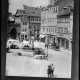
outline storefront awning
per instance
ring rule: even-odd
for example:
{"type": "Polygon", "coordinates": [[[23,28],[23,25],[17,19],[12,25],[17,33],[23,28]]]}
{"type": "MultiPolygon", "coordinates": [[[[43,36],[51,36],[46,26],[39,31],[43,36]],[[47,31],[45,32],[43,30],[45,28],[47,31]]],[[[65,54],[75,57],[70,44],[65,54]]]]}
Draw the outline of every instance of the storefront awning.
{"type": "Polygon", "coordinates": [[[38,37],[43,38],[46,36],[41,34],[39,34],[41,35],[38,37]]]}

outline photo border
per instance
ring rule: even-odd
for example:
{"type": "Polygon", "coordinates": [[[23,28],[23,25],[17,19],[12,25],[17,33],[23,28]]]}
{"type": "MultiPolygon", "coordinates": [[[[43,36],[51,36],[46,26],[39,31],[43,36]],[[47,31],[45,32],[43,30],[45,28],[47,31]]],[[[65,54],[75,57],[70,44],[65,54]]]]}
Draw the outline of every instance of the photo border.
{"type": "Polygon", "coordinates": [[[5,73],[6,69],[5,71],[6,63],[6,48],[7,34],[6,36],[7,32],[7,26],[8,12],[8,6],[9,8],[8,4],[8,0],[0,0],[2,1],[1,4],[2,2],[1,9],[1,80],[23,80],[21,79],[26,80],[47,80],[45,79],[49,80],[47,79],[54,80],[78,80],[79,78],[79,0],[75,0],[74,3],[74,13],[73,20],[74,18],[73,23],[73,36],[72,51],[72,65],[71,70],[72,68],[71,74],[71,78],[45,78],[41,77],[43,78],[39,77],[41,78],[37,77],[24,77],[10,76],[5,76],[5,73]]]}

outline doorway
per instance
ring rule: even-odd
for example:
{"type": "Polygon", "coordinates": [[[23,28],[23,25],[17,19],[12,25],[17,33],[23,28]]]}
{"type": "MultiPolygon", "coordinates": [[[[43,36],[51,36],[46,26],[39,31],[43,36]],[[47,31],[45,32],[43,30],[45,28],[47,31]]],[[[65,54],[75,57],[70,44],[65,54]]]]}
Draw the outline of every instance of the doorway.
{"type": "Polygon", "coordinates": [[[16,28],[12,28],[10,32],[10,36],[12,39],[16,39],[17,33],[17,29],[16,28]]]}

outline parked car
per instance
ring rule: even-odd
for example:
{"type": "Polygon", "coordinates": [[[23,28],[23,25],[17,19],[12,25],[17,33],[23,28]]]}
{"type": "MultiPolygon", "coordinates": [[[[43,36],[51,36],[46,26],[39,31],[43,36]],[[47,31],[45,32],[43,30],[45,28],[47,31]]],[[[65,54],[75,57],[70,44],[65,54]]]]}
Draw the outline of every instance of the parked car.
{"type": "Polygon", "coordinates": [[[35,54],[34,59],[45,60],[47,59],[47,56],[45,55],[36,55],[35,54]]]}
{"type": "Polygon", "coordinates": [[[10,46],[10,49],[21,49],[18,47],[19,46],[12,43],[10,46]]]}
{"type": "Polygon", "coordinates": [[[33,54],[36,55],[45,55],[45,53],[43,49],[41,48],[35,48],[33,54]]]}

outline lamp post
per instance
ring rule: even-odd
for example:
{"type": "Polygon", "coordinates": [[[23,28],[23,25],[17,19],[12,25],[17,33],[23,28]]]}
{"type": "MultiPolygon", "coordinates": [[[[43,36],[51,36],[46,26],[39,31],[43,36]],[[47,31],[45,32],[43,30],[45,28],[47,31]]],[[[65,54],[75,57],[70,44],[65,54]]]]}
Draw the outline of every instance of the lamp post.
{"type": "Polygon", "coordinates": [[[48,59],[48,37],[47,32],[48,28],[47,23],[47,10],[49,9],[46,9],[46,41],[47,53],[47,61],[48,59]]]}

